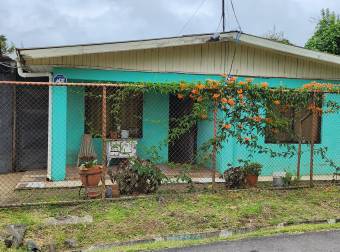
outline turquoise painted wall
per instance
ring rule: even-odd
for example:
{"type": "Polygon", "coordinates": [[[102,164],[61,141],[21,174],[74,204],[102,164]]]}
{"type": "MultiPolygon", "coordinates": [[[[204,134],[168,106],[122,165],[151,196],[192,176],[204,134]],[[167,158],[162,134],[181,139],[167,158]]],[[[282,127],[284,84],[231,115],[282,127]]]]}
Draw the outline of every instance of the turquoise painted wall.
{"type": "Polygon", "coordinates": [[[158,163],[163,163],[168,162],[168,144],[164,141],[168,138],[169,124],[169,95],[165,94],[155,93],[149,93],[144,95],[143,114],[143,137],[139,142],[137,146],[137,154],[143,159],[147,159],[151,160],[156,159],[158,163]]]}
{"type": "MultiPolygon", "coordinates": [[[[296,173],[297,157],[287,158],[278,157],[272,158],[266,154],[251,153],[246,147],[238,144],[232,139],[227,143],[225,143],[218,157],[218,168],[222,173],[226,168],[226,164],[230,163],[234,166],[239,165],[237,159],[247,159],[249,154],[253,154],[253,160],[264,165],[264,167],[261,175],[265,176],[270,175],[276,171],[281,171],[284,169],[296,173]]],[[[328,147],[327,155],[334,161],[338,162],[340,166],[340,133],[340,114],[329,114],[322,116],[321,140],[321,144],[316,144],[314,148],[328,147]]],[[[255,78],[254,83],[268,82],[271,87],[276,87],[283,86],[293,88],[297,88],[311,81],[309,80],[290,79],[266,78],[255,78]]],[[[314,174],[331,174],[334,172],[334,168],[327,166],[319,155],[315,155],[314,164],[314,174]]],[[[301,170],[301,175],[309,175],[309,153],[310,145],[304,144],[302,147],[301,170]]],[[[260,138],[259,142],[267,147],[269,147],[276,151],[284,150],[285,148],[275,144],[264,144],[264,138],[260,138]]],[[[340,104],[340,95],[329,95],[325,98],[327,99],[335,100],[340,104]]],[[[340,83],[336,81],[330,81],[333,83],[340,83]]],[[[318,81],[321,82],[328,82],[326,81],[318,81]]],[[[297,144],[294,145],[297,149],[297,144]]]]}
{"type": "Polygon", "coordinates": [[[67,87],[67,153],[67,165],[71,166],[77,164],[77,158],[80,147],[82,137],[84,133],[84,121],[85,117],[84,96],[84,87],[67,87]]]}
{"type": "MultiPolygon", "coordinates": [[[[221,77],[217,75],[204,75],[173,73],[129,72],[128,71],[82,69],[54,68],[54,74],[62,74],[66,76],[70,82],[84,81],[85,82],[103,82],[107,81],[134,82],[149,82],[160,83],[184,81],[192,82],[213,79],[219,80],[221,77]]],[[[167,139],[168,129],[168,121],[159,122],[159,118],[168,118],[169,101],[167,95],[155,94],[146,94],[144,99],[143,114],[144,112],[143,125],[143,131],[144,135],[139,144],[137,149],[139,155],[143,158],[151,158],[150,147],[157,145],[167,139]]],[[[83,95],[76,95],[69,91],[58,95],[63,96],[68,94],[68,109],[67,139],[70,139],[59,152],[65,151],[65,155],[69,164],[75,161],[79,148],[80,140],[84,130],[84,118],[83,114],[75,119],[73,115],[78,115],[78,108],[83,109],[83,95]],[[75,121],[79,127],[72,125],[71,120],[75,121]],[[74,95],[72,99],[70,95],[74,95]]],[[[340,125],[333,122],[339,121],[339,115],[328,115],[323,117],[322,122],[322,146],[328,146],[330,150],[329,154],[335,160],[340,160],[339,151],[340,139],[333,137],[334,132],[339,132],[340,125]]],[[[226,169],[226,164],[231,163],[237,166],[237,159],[244,158],[250,153],[242,146],[238,146],[232,138],[228,143],[224,143],[222,150],[218,153],[217,160],[218,169],[222,172],[226,169]]],[[[258,161],[265,165],[262,175],[271,175],[273,171],[277,170],[288,169],[294,169],[296,164],[295,158],[289,159],[277,158],[273,160],[265,155],[261,155],[254,153],[254,160],[258,161]]],[[[308,83],[312,80],[287,79],[277,78],[255,78],[253,82],[257,83],[265,81],[272,87],[284,86],[289,87],[300,87],[304,84],[308,83]]],[[[209,115],[209,119],[198,123],[198,148],[212,136],[213,132],[213,126],[212,115],[209,115]]],[[[167,146],[163,144],[159,152],[161,161],[166,162],[168,157],[167,151],[167,146]]],[[[302,161],[303,167],[301,172],[306,173],[308,165],[308,154],[304,153],[302,161]]],[[[94,139],[95,147],[100,160],[101,158],[101,139],[94,139]]],[[[316,168],[323,165],[316,162],[315,172],[326,173],[332,172],[329,168],[316,168]]],[[[278,148],[278,145],[272,145],[271,148],[278,148]]],[[[57,113],[62,119],[61,111],[57,113]]],[[[339,95],[334,97],[339,100],[339,95]]],[[[333,80],[328,82],[336,83],[333,80]]],[[[52,146],[56,146],[55,141],[52,146]]],[[[309,148],[304,145],[304,149],[309,148]]]]}
{"type": "MultiPolygon", "coordinates": [[[[151,154],[155,145],[160,146],[159,144],[162,143],[161,147],[158,151],[160,162],[167,162],[168,158],[168,149],[164,142],[168,135],[168,127],[169,101],[167,95],[155,94],[147,94],[144,98],[144,104],[143,111],[144,115],[143,122],[143,137],[140,141],[137,147],[138,154],[143,158],[151,159],[151,154]],[[159,118],[163,118],[163,121],[160,122],[159,118]]],[[[185,81],[203,81],[208,78],[213,79],[220,79],[220,76],[194,75],[186,75],[188,74],[134,72],[107,70],[83,69],[59,68],[53,68],[53,75],[62,74],[67,77],[68,82],[144,82],[167,83],[175,82],[180,80],[185,81]]],[[[66,162],[68,166],[74,166],[76,162],[82,135],[84,134],[84,98],[83,89],[76,87],[68,87],[66,94],[58,94],[54,95],[54,99],[59,100],[67,99],[67,133],[65,145],[57,147],[55,143],[51,144],[56,148],[60,148],[59,157],[64,149],[66,162]],[[64,95],[67,97],[62,97],[64,95]]],[[[94,139],[94,146],[98,156],[98,161],[101,162],[102,144],[101,139],[94,139]]],[[[52,166],[52,170],[60,170],[63,165],[64,161],[57,165],[57,162],[60,158],[53,155],[51,159],[55,162],[52,166]]],[[[53,176],[52,179],[57,180],[53,176]]]]}
{"type": "Polygon", "coordinates": [[[52,180],[57,181],[65,179],[66,173],[66,165],[67,131],[67,87],[52,87],[52,141],[52,146],[51,150],[52,154],[52,160],[51,165],[52,167],[51,172],[52,180]]]}

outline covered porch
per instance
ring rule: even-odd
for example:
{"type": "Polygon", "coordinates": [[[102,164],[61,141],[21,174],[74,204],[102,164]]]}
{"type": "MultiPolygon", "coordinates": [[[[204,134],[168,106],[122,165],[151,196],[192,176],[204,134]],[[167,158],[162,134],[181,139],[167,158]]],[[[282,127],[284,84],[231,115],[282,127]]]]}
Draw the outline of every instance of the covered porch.
{"type": "MultiPolygon", "coordinates": [[[[145,73],[138,72],[80,69],[55,68],[54,75],[63,75],[70,82],[50,87],[51,112],[49,130],[49,145],[50,143],[47,178],[53,181],[60,181],[67,180],[69,176],[67,167],[73,167],[79,164],[79,152],[84,134],[91,135],[98,163],[102,163],[104,157],[108,161],[107,145],[109,142],[120,138],[119,134],[121,130],[128,130],[130,139],[136,142],[136,157],[145,160],[151,160],[155,163],[164,165],[171,163],[191,164],[196,163],[201,146],[213,136],[213,125],[212,118],[200,121],[187,133],[170,145],[168,140],[171,129],[175,127],[173,121],[178,120],[183,116],[190,114],[192,105],[189,101],[180,102],[176,97],[158,91],[141,94],[137,92],[131,92],[123,97],[118,109],[114,105],[121,94],[116,93],[121,86],[117,87],[114,83],[137,83],[142,82],[167,83],[178,82],[182,80],[193,81],[205,81],[209,76],[203,75],[145,73]],[[72,85],[72,82],[83,82],[83,85],[72,85]],[[103,98],[103,87],[105,87],[105,102],[103,98]]],[[[220,79],[220,76],[210,76],[216,79],[220,79]]],[[[211,166],[207,161],[206,169],[211,166]]]]}

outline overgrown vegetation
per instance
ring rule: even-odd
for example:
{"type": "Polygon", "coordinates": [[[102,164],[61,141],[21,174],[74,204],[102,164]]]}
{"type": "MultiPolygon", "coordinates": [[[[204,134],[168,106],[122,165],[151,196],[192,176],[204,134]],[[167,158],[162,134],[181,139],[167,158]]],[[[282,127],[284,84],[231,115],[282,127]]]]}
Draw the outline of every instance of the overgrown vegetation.
{"type": "Polygon", "coordinates": [[[224,172],[224,177],[226,185],[226,187],[230,189],[237,188],[243,188],[245,185],[245,174],[242,168],[243,167],[232,167],[234,168],[230,168],[224,172]]]}
{"type": "MultiPolygon", "coordinates": [[[[198,165],[215,167],[216,153],[221,150],[223,145],[232,140],[237,144],[245,146],[249,153],[247,158],[250,162],[254,153],[266,154],[272,157],[279,157],[290,158],[296,155],[297,151],[294,145],[286,143],[277,144],[280,148],[275,151],[269,146],[258,141],[264,137],[274,136],[283,132],[297,138],[297,134],[293,128],[288,126],[289,120],[284,114],[291,111],[296,115],[302,111],[307,109],[317,117],[324,113],[333,113],[339,111],[340,106],[335,101],[323,99],[323,92],[340,93],[339,85],[316,83],[312,82],[300,88],[287,88],[282,86],[277,88],[270,88],[268,83],[253,83],[252,79],[239,80],[234,77],[223,75],[220,80],[208,80],[204,82],[190,83],[183,82],[179,83],[167,83],[163,85],[152,83],[116,84],[114,97],[118,97],[114,102],[110,103],[110,113],[119,114],[123,103],[133,94],[143,95],[153,93],[176,95],[179,101],[191,100],[193,104],[192,113],[176,118],[165,118],[167,125],[170,121],[177,127],[170,127],[168,136],[154,146],[142,147],[144,153],[143,158],[150,160],[154,163],[161,163],[159,152],[182,137],[192,129],[194,125],[203,120],[209,120],[214,124],[215,134],[210,133],[208,138],[198,146],[193,162],[198,165]]],[[[336,163],[327,157],[327,147],[315,148],[315,154],[319,155],[329,166],[336,167],[336,163]]],[[[135,115],[143,118],[144,121],[153,124],[163,124],[162,118],[149,120],[146,115],[135,115]]],[[[101,99],[101,95],[96,95],[97,99],[101,99]]]]}
{"type": "Polygon", "coordinates": [[[281,43],[288,45],[293,45],[286,37],[285,39],[284,32],[279,32],[277,31],[275,26],[274,25],[273,30],[268,31],[265,35],[264,33],[264,37],[270,40],[281,43]]]}
{"type": "Polygon", "coordinates": [[[92,244],[144,238],[175,233],[197,232],[202,231],[243,227],[259,227],[269,225],[274,225],[284,222],[293,223],[298,221],[336,218],[340,218],[340,203],[339,198],[340,188],[333,186],[326,186],[306,189],[283,191],[260,190],[234,191],[221,191],[214,193],[207,191],[203,193],[189,193],[183,194],[174,192],[131,201],[111,202],[89,202],[72,206],[45,206],[26,208],[0,209],[0,225],[3,229],[7,224],[20,223],[28,225],[27,239],[33,239],[41,245],[55,241],[59,250],[64,251],[64,240],[68,238],[75,238],[81,247],[86,247],[92,244]],[[60,217],[68,215],[84,216],[89,214],[94,217],[94,222],[90,224],[51,226],[44,224],[45,219],[49,217],[60,217]]]}
{"type": "Polygon", "coordinates": [[[113,174],[113,180],[118,184],[121,195],[122,194],[150,193],[157,191],[161,183],[165,178],[165,175],[161,172],[159,168],[154,165],[149,161],[144,161],[137,159],[128,159],[121,162],[117,170],[113,174]]]}

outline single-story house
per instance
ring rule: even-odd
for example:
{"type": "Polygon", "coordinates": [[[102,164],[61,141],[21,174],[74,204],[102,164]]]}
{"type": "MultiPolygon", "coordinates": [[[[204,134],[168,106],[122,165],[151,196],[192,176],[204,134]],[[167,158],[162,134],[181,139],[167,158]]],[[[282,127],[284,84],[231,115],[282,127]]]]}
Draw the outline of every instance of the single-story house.
{"type": "MultiPolygon", "coordinates": [[[[203,34],[164,38],[106,43],[96,44],[70,45],[53,47],[17,49],[18,61],[18,70],[22,76],[50,76],[50,82],[56,76],[60,76],[69,82],[111,82],[128,83],[141,82],[166,83],[185,81],[194,82],[212,79],[220,80],[220,74],[225,73],[242,78],[252,77],[255,83],[266,82],[272,87],[284,86],[294,88],[315,81],[329,83],[340,83],[340,57],[333,55],[309,50],[296,46],[288,45],[240,32],[226,32],[220,34],[217,40],[212,34],[203,34]]],[[[81,140],[86,131],[85,113],[86,108],[85,89],[80,87],[54,86],[49,88],[47,147],[47,177],[55,182],[66,178],[66,167],[76,165],[81,140]]],[[[137,136],[137,154],[146,159],[148,155],[142,151],[140,146],[152,146],[161,143],[168,135],[170,124],[169,120],[156,125],[151,124],[150,121],[169,117],[173,111],[181,109],[169,95],[156,93],[144,95],[136,109],[142,109],[143,119],[140,128],[142,133],[137,136]]],[[[316,146],[328,146],[328,156],[339,163],[340,158],[340,114],[323,115],[318,124],[318,140],[316,146]]],[[[228,141],[217,155],[217,169],[221,172],[227,168],[226,163],[237,165],[238,160],[246,157],[250,152],[235,141],[228,141]]],[[[272,158],[265,154],[253,153],[253,159],[264,165],[262,176],[272,175],[274,171],[296,168],[296,158],[272,158]]],[[[213,134],[211,119],[198,122],[194,143],[181,143],[183,152],[193,153],[205,139],[213,134]]],[[[321,159],[315,159],[315,174],[333,174],[332,168],[325,165],[321,159]]],[[[166,146],[159,152],[162,162],[176,162],[176,158],[171,157],[172,147],[166,146]]],[[[276,140],[262,139],[261,141],[275,150],[279,148],[279,143],[289,141],[281,137],[276,140]]],[[[305,153],[302,157],[301,175],[306,175],[309,171],[309,155],[305,153]]],[[[99,157],[101,150],[101,139],[97,138],[93,140],[99,157]]],[[[326,95],[326,99],[334,99],[340,103],[340,95],[326,95]]],[[[306,120],[302,127],[307,131],[310,127],[311,120],[306,120]]],[[[289,139],[290,144],[297,144],[296,140],[289,139]]],[[[302,150],[307,151],[309,146],[303,145],[302,150]]]]}

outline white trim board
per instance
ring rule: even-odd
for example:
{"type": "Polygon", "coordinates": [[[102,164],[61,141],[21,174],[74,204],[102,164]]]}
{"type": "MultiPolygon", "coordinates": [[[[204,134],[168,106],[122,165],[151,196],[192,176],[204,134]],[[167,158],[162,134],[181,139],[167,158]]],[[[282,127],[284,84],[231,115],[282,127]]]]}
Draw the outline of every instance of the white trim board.
{"type": "MultiPolygon", "coordinates": [[[[142,40],[96,44],[73,45],[69,45],[57,47],[35,48],[21,49],[17,49],[18,55],[24,59],[35,59],[55,57],[88,54],[125,51],[159,48],[180,46],[211,43],[210,41],[212,34],[200,34],[196,35],[166,38],[142,40]]],[[[310,50],[297,46],[287,45],[267,39],[243,33],[235,32],[220,33],[220,41],[231,41],[268,49],[290,55],[293,55],[310,59],[317,61],[340,65],[340,57],[335,55],[310,50]]]]}

